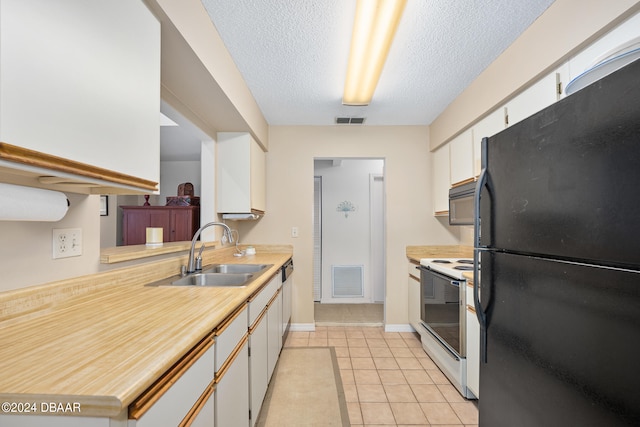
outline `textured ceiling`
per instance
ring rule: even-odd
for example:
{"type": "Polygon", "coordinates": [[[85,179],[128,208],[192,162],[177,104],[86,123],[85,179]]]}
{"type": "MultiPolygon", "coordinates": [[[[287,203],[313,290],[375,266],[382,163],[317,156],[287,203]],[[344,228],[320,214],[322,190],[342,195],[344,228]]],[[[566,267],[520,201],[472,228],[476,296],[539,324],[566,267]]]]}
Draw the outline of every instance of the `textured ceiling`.
{"type": "Polygon", "coordinates": [[[338,116],[366,116],[365,125],[428,125],[505,49],[551,4],[554,0],[409,0],[372,102],[367,107],[348,107],[341,104],[355,5],[355,0],[203,0],[204,5],[262,111],[269,125],[332,125],[338,116]]]}

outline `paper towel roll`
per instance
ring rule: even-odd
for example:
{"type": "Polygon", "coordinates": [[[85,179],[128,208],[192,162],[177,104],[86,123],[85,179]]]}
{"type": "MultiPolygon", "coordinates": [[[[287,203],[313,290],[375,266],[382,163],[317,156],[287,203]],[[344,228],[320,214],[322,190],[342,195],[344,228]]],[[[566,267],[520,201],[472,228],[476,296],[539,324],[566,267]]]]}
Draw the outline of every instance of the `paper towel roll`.
{"type": "Polygon", "coordinates": [[[162,246],[163,242],[163,228],[159,227],[146,227],[146,246],[162,246]]]}
{"type": "Polygon", "coordinates": [[[34,221],[53,222],[61,220],[65,215],[68,209],[69,204],[66,195],[61,192],[10,184],[0,183],[0,220],[11,221],[34,221]]]}

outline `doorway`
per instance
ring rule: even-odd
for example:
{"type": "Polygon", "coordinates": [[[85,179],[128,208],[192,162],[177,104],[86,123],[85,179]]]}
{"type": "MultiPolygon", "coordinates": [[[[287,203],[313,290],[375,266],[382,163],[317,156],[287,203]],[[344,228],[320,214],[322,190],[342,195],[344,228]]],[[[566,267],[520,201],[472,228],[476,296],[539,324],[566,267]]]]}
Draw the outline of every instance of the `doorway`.
{"type": "Polygon", "coordinates": [[[384,159],[340,158],[316,158],[314,162],[314,297],[316,304],[316,322],[383,324],[386,281],[385,259],[384,172],[384,159]]]}

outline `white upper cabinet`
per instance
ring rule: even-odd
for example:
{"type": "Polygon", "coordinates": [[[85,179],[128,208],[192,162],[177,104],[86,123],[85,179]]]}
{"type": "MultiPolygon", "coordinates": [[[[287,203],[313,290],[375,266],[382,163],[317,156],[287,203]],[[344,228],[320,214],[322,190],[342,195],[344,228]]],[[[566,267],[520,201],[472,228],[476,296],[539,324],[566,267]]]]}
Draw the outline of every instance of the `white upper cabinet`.
{"type": "MultiPolygon", "coordinates": [[[[63,2],[42,0],[0,0],[0,142],[132,177],[157,183],[159,178],[160,46],[160,24],[141,0],[67,0],[63,2]]],[[[97,171],[97,176],[109,175],[97,171]]]]}
{"type": "Polygon", "coordinates": [[[481,173],[481,142],[483,138],[492,136],[505,128],[505,111],[504,107],[500,107],[485,117],[474,125],[472,130],[473,138],[473,151],[474,175],[477,176],[481,173]]]}
{"type": "Polygon", "coordinates": [[[450,171],[450,163],[449,144],[445,144],[432,152],[431,158],[432,162],[432,189],[434,209],[434,215],[443,215],[448,212],[449,208],[448,203],[448,192],[451,186],[450,171]]]}
{"type": "Polygon", "coordinates": [[[218,134],[217,149],[217,212],[222,213],[264,213],[266,208],[266,155],[262,149],[249,133],[241,132],[222,132],[218,134]]]}
{"type": "Polygon", "coordinates": [[[517,123],[551,105],[560,99],[560,94],[558,90],[559,74],[553,72],[538,81],[506,104],[506,109],[507,119],[506,124],[510,126],[517,123]]]}
{"type": "Polygon", "coordinates": [[[458,183],[474,178],[474,173],[473,156],[474,158],[473,145],[472,130],[468,129],[449,142],[450,152],[450,176],[451,184],[455,186],[458,183]]]}

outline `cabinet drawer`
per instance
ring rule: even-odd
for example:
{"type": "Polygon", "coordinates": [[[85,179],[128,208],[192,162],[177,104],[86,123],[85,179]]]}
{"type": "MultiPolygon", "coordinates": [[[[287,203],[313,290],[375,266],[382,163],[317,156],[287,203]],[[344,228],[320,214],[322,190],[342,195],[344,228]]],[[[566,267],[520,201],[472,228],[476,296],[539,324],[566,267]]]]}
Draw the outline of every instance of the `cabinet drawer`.
{"type": "Polygon", "coordinates": [[[215,371],[217,372],[230,355],[236,346],[242,339],[244,335],[248,332],[247,311],[247,304],[244,305],[238,309],[216,329],[215,333],[216,337],[216,346],[215,371]]]}
{"type": "Polygon", "coordinates": [[[270,280],[268,284],[262,288],[262,289],[258,294],[251,298],[248,305],[249,315],[249,326],[253,325],[257,318],[267,305],[274,294],[277,290],[278,284],[275,276],[268,280],[270,280]]]}
{"type": "MultiPolygon", "coordinates": [[[[214,377],[215,343],[203,353],[164,393],[160,398],[155,401],[151,407],[142,414],[135,424],[136,427],[167,425],[178,425],[183,418],[187,415],[193,406],[211,383],[214,377]]],[[[136,406],[136,402],[130,409],[130,414],[132,407],[136,406]]],[[[163,392],[159,389],[158,393],[163,392]]]]}

